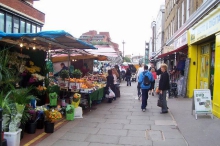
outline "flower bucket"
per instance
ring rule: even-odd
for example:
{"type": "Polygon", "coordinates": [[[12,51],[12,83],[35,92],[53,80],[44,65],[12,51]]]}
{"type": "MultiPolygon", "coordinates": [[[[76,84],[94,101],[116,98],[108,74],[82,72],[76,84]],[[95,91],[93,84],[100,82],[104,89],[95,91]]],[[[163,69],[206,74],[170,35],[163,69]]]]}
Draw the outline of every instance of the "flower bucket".
{"type": "Polygon", "coordinates": [[[70,121],[74,120],[74,115],[75,111],[74,110],[74,106],[72,105],[67,105],[66,112],[66,120],[70,120],[70,121]],[[70,114],[69,112],[68,114],[68,110],[71,110],[70,114]]]}
{"type": "Polygon", "coordinates": [[[78,108],[78,107],[80,103],[80,99],[76,102],[73,101],[72,104],[74,107],[74,108],[78,108]]]}
{"type": "Polygon", "coordinates": [[[22,130],[20,128],[18,131],[14,132],[4,132],[4,137],[7,141],[7,145],[10,146],[20,146],[20,135],[22,130]]]}
{"type": "Polygon", "coordinates": [[[40,118],[39,120],[38,118],[37,125],[37,129],[43,129],[44,127],[44,119],[40,118]]]}
{"type": "Polygon", "coordinates": [[[27,132],[28,134],[32,134],[36,133],[36,121],[35,123],[33,122],[29,122],[31,121],[27,122],[27,132]]]}
{"type": "Polygon", "coordinates": [[[50,102],[50,106],[57,106],[57,96],[58,96],[56,92],[52,93],[50,93],[49,96],[50,102]]]}
{"type": "Polygon", "coordinates": [[[54,123],[48,122],[50,121],[45,121],[45,125],[44,129],[45,133],[53,133],[54,131],[54,123]]]}

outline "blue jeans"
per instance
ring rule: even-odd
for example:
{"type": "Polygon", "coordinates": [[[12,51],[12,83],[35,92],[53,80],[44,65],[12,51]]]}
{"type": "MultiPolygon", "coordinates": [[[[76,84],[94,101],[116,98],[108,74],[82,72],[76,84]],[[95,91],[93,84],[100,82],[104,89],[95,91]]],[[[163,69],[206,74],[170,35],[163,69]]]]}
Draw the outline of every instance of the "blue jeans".
{"type": "Polygon", "coordinates": [[[149,89],[141,89],[142,91],[142,102],[141,109],[146,109],[148,97],[148,93],[149,89]]]}
{"type": "Polygon", "coordinates": [[[127,85],[130,85],[131,83],[131,76],[126,76],[127,85]]]}
{"type": "Polygon", "coordinates": [[[167,103],[166,96],[167,90],[163,90],[162,93],[162,107],[161,108],[162,112],[167,112],[168,111],[167,107],[167,103]]]}

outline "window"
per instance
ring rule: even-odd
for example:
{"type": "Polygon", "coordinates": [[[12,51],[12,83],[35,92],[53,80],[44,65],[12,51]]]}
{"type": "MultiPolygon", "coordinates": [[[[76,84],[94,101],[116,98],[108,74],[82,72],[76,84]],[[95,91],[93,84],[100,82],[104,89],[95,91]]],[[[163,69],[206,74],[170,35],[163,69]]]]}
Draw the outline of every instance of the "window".
{"type": "Polygon", "coordinates": [[[4,16],[5,16],[3,12],[0,12],[0,31],[3,31],[4,33],[4,24],[5,20],[4,22],[4,16]]]}
{"type": "Polygon", "coordinates": [[[31,24],[30,23],[26,23],[26,33],[31,33],[31,24]]]}
{"type": "Polygon", "coordinates": [[[37,28],[37,32],[40,32],[41,31],[41,27],[38,26],[37,28]]]}
{"type": "Polygon", "coordinates": [[[190,11],[190,0],[187,0],[186,3],[186,20],[188,20],[190,11]]]}
{"type": "Polygon", "coordinates": [[[20,23],[20,33],[25,33],[25,21],[21,20],[20,23]]]}
{"type": "Polygon", "coordinates": [[[12,16],[10,15],[6,15],[6,33],[12,33],[12,16]]]}
{"type": "Polygon", "coordinates": [[[185,21],[184,16],[185,16],[184,13],[185,15],[184,8],[184,0],[182,3],[182,26],[184,23],[184,19],[185,21]]]}
{"type": "Polygon", "coordinates": [[[32,33],[36,33],[36,25],[32,25],[32,33]]]}
{"type": "Polygon", "coordinates": [[[14,25],[13,26],[13,33],[19,33],[19,19],[16,17],[14,17],[13,20],[14,25]]]}

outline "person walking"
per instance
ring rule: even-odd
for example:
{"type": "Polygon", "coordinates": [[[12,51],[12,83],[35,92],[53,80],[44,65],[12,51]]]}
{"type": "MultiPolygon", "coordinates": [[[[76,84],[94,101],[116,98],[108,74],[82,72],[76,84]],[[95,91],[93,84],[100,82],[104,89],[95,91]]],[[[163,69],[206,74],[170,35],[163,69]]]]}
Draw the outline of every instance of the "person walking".
{"type": "MultiPolygon", "coordinates": [[[[138,82],[140,74],[144,71],[144,63],[142,63],[137,72],[137,79],[136,79],[138,82]]],[[[141,88],[139,82],[137,85],[138,96],[138,100],[140,100],[141,94],[141,88]]]]}
{"type": "Polygon", "coordinates": [[[161,68],[160,66],[161,72],[161,76],[159,82],[159,92],[160,96],[159,94],[161,100],[162,100],[161,114],[166,113],[168,113],[168,110],[166,96],[167,90],[171,89],[170,88],[170,82],[169,75],[167,71],[168,67],[166,64],[161,64],[161,68]]]}
{"type": "Polygon", "coordinates": [[[129,68],[127,68],[125,75],[126,80],[127,82],[127,86],[129,86],[130,85],[131,87],[131,72],[129,68]]]}
{"type": "MultiPolygon", "coordinates": [[[[116,87],[119,75],[118,74],[117,70],[114,68],[112,68],[112,74],[114,78],[114,86],[112,90],[115,94],[116,95],[116,91],[116,87]]],[[[116,100],[116,96],[114,97],[113,100],[116,100]]]]}
{"type": "Polygon", "coordinates": [[[151,87],[149,93],[150,95],[154,96],[155,82],[156,78],[157,80],[157,74],[155,70],[155,68],[151,68],[151,72],[153,76],[154,80],[152,83],[151,81],[151,87]]]}
{"type": "Polygon", "coordinates": [[[144,113],[146,110],[148,97],[148,93],[151,86],[151,81],[152,83],[154,79],[152,75],[148,70],[148,66],[144,66],[144,72],[140,74],[138,82],[141,88],[142,94],[142,103],[141,108],[144,113]]]}
{"type": "MultiPolygon", "coordinates": [[[[106,77],[107,79],[106,89],[108,90],[110,88],[114,93],[113,88],[115,88],[114,85],[114,78],[112,74],[112,70],[108,70],[108,76],[106,77]]],[[[108,102],[111,103],[113,98],[108,98],[108,102]]]]}

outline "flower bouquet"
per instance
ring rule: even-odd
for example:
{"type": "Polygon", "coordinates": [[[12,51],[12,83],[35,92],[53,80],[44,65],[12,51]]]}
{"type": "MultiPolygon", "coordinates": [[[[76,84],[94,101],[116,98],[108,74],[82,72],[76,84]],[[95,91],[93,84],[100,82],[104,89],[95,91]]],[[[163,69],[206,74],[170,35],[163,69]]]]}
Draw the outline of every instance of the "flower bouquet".
{"type": "Polygon", "coordinates": [[[77,93],[75,93],[73,97],[73,100],[71,104],[75,107],[73,108],[77,108],[78,107],[80,102],[81,94],[77,93]]]}
{"type": "Polygon", "coordinates": [[[52,123],[53,123],[61,119],[62,118],[62,114],[57,110],[51,109],[53,110],[47,110],[45,111],[45,115],[46,121],[48,121],[52,123]]]}
{"type": "Polygon", "coordinates": [[[67,105],[66,110],[66,119],[69,120],[74,120],[74,106],[72,105],[67,105]]]}
{"type": "Polygon", "coordinates": [[[39,85],[36,89],[37,93],[37,95],[41,95],[39,96],[45,95],[47,88],[43,86],[39,85]]]}

